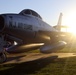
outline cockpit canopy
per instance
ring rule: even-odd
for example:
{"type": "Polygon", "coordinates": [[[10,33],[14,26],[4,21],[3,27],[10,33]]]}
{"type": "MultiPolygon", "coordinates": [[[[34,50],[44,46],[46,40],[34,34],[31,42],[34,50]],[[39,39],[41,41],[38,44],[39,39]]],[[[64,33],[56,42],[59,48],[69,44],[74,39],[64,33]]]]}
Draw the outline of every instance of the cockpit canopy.
{"type": "Polygon", "coordinates": [[[32,10],[28,9],[25,9],[23,10],[18,14],[25,15],[26,15],[26,14],[35,16],[41,19],[43,18],[36,12],[32,10]]]}

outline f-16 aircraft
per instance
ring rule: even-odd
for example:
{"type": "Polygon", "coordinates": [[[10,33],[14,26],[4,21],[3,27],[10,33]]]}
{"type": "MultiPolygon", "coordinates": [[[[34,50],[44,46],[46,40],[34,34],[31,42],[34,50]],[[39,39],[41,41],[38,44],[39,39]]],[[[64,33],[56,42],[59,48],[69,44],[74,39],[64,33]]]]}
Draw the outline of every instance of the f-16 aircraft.
{"type": "Polygon", "coordinates": [[[59,32],[61,32],[57,30],[50,25],[43,21],[42,17],[36,12],[33,10],[29,9],[25,9],[20,12],[21,13],[15,14],[1,14],[0,17],[0,62],[4,62],[6,60],[6,56],[5,52],[12,53],[26,52],[25,48],[24,51],[22,47],[25,45],[25,46],[29,44],[38,44],[43,43],[43,45],[41,45],[40,50],[40,52],[45,53],[50,53],[56,51],[65,47],[66,43],[63,41],[61,39],[59,35],[59,32]]]}

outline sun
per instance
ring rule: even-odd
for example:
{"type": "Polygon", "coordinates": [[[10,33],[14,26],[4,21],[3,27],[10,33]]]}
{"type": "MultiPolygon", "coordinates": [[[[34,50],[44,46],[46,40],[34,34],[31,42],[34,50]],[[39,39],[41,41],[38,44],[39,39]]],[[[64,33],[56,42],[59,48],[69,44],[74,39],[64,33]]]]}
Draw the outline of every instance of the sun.
{"type": "Polygon", "coordinates": [[[67,30],[67,31],[72,33],[72,34],[76,35],[76,28],[74,27],[69,27],[67,30]]]}
{"type": "Polygon", "coordinates": [[[76,10],[74,11],[70,10],[72,11],[70,11],[65,15],[63,15],[63,19],[62,24],[68,26],[67,31],[72,33],[75,34],[76,34],[76,10]]]}

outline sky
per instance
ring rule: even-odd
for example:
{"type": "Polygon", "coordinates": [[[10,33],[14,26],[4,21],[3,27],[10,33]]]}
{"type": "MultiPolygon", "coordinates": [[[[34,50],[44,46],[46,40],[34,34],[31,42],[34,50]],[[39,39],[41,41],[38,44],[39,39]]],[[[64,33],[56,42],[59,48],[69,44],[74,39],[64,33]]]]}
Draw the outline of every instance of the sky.
{"type": "MultiPolygon", "coordinates": [[[[57,23],[60,12],[64,13],[63,14],[63,22],[64,20],[63,25],[64,24],[66,24],[68,23],[64,23],[65,22],[67,21],[68,22],[70,21],[66,19],[73,18],[72,16],[69,16],[72,12],[72,15],[74,13],[75,14],[76,12],[76,0],[0,0],[0,14],[5,13],[18,13],[24,9],[31,9],[35,11],[41,15],[44,21],[53,26],[54,25],[58,24],[57,23]]],[[[76,16],[76,15],[73,15],[74,16],[76,16]]]]}

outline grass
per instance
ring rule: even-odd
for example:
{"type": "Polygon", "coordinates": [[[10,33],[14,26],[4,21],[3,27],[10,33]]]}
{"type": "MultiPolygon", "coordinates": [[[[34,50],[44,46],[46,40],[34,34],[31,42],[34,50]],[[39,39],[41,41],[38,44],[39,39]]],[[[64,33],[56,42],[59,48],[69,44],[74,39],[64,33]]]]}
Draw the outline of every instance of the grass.
{"type": "Polygon", "coordinates": [[[52,57],[46,57],[48,58],[43,58],[33,61],[22,63],[18,64],[14,64],[0,65],[0,74],[5,75],[76,75],[76,57],[62,58],[58,59],[60,58],[54,59],[50,58],[52,57]]]}
{"type": "MultiPolygon", "coordinates": [[[[76,75],[76,55],[75,57],[61,58],[52,59],[52,57],[48,56],[50,57],[38,59],[33,61],[23,62],[25,63],[12,64],[8,64],[0,65],[0,75],[76,75]]],[[[68,45],[68,46],[61,50],[57,51],[58,52],[63,52],[68,53],[69,52],[76,53],[76,48],[73,44],[73,46],[68,45]]],[[[31,51],[34,53],[35,53],[40,51],[34,50],[36,51],[31,51]]]]}

